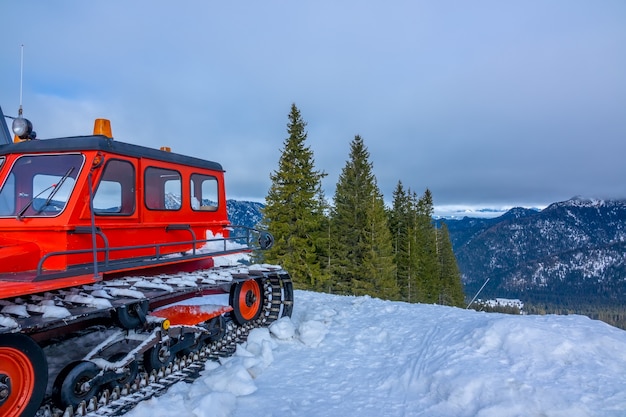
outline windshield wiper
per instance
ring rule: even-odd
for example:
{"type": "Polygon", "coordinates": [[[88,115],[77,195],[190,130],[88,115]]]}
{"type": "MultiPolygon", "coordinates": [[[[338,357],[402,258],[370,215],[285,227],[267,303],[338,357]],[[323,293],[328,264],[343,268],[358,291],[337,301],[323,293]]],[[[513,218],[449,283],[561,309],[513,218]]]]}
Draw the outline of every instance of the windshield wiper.
{"type": "Polygon", "coordinates": [[[47,198],[45,202],[35,213],[40,213],[50,202],[54,196],[61,187],[65,181],[73,171],[75,167],[70,167],[61,179],[55,184],[53,184],[43,190],[31,199],[19,212],[16,217],[20,221],[29,207],[31,207],[33,203],[36,199],[47,191],[53,189],[47,198]]]}
{"type": "Polygon", "coordinates": [[[72,172],[74,169],[74,167],[70,167],[63,177],[55,184],[51,185],[54,189],[53,190],[47,198],[45,202],[36,212],[39,213],[46,207],[47,207],[50,202],[54,196],[62,186],[63,184],[72,172]]]}

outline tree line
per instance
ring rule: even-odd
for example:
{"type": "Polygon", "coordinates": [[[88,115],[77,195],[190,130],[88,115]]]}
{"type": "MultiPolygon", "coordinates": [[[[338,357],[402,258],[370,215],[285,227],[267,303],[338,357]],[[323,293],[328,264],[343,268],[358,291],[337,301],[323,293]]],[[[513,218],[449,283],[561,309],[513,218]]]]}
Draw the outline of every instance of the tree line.
{"type": "Polygon", "coordinates": [[[357,134],[351,142],[348,159],[340,174],[331,204],[326,200],[321,183],[326,174],[315,167],[313,152],[306,142],[307,138],[306,125],[296,105],[292,104],[287,123],[288,136],[284,141],[277,169],[270,174],[271,184],[263,211],[263,226],[275,236],[275,246],[259,255],[264,262],[281,264],[291,275],[296,288],[348,295],[368,295],[385,299],[462,306],[464,297],[460,274],[445,223],[438,229],[432,221],[433,201],[431,192],[427,189],[421,197],[398,181],[391,208],[385,207],[383,196],[378,187],[369,153],[362,138],[357,134]]]}
{"type": "Polygon", "coordinates": [[[527,314],[531,314],[544,315],[549,314],[568,315],[572,314],[583,315],[595,320],[599,320],[618,328],[626,330],[626,306],[619,302],[614,302],[594,303],[590,300],[589,302],[580,302],[580,301],[565,305],[557,303],[543,302],[537,302],[527,303],[524,308],[527,314]]]}

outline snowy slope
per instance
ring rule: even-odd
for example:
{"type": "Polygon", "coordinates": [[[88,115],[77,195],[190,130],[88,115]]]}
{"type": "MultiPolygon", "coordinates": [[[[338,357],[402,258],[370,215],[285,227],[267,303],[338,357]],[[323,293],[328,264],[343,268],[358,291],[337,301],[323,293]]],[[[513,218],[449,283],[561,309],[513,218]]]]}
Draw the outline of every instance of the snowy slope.
{"type": "Polygon", "coordinates": [[[178,383],[163,396],[142,402],[127,417],[216,416],[248,417],[279,416],[341,416],[378,417],[382,416],[477,417],[547,416],[551,417],[626,416],[626,332],[581,316],[515,316],[483,313],[433,305],[414,305],[362,297],[344,297],[297,291],[293,317],[276,322],[272,328],[255,330],[235,356],[224,360],[222,365],[208,363],[203,375],[192,384],[178,383]]]}

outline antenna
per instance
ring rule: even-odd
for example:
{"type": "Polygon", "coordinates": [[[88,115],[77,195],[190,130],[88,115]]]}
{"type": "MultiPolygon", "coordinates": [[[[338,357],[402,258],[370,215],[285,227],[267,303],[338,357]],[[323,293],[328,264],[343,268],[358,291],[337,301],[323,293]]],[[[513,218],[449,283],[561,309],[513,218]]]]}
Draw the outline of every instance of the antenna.
{"type": "Polygon", "coordinates": [[[24,50],[24,46],[22,43],[21,47],[21,51],[20,70],[20,95],[19,102],[18,117],[22,117],[23,111],[22,105],[23,91],[23,66],[24,50]]]}
{"type": "MultiPolygon", "coordinates": [[[[12,128],[13,132],[17,138],[24,140],[28,140],[35,139],[36,133],[32,129],[32,123],[28,120],[23,117],[23,109],[22,105],[23,93],[23,56],[24,46],[22,43],[21,48],[20,77],[20,102],[18,112],[18,117],[5,116],[13,119],[12,128]]],[[[16,138],[15,141],[19,141],[16,138]]],[[[4,139],[3,142],[7,142],[4,139]]]]}

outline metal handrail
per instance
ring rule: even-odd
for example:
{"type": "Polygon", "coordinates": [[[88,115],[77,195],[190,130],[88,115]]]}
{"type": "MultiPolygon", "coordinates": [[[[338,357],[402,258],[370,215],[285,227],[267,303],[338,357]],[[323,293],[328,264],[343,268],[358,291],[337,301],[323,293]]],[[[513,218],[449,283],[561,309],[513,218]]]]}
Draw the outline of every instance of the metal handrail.
{"type": "MultiPolygon", "coordinates": [[[[166,228],[166,232],[168,232],[171,230],[186,230],[190,232],[192,236],[192,240],[195,242],[197,240],[195,232],[193,230],[190,225],[186,224],[182,224],[178,225],[168,225],[166,228]]],[[[195,255],[196,253],[196,245],[194,242],[192,249],[192,254],[195,255]]]]}
{"type": "MultiPolygon", "coordinates": [[[[104,248],[102,248],[105,253],[105,257],[104,261],[106,266],[108,265],[109,253],[109,243],[108,239],[104,233],[103,233],[99,227],[93,228],[90,226],[78,226],[70,233],[81,234],[94,234],[101,237],[104,243],[104,248]]],[[[40,261],[40,265],[42,265],[42,261],[47,257],[45,256],[40,261]]],[[[93,251],[93,248],[91,248],[87,251],[93,251]]],[[[96,251],[102,251],[100,250],[96,248],[96,251]]]]}
{"type": "MultiPolygon", "coordinates": [[[[197,239],[191,229],[193,240],[150,244],[144,245],[135,245],[115,247],[110,247],[109,242],[105,234],[99,228],[94,232],[103,239],[104,247],[95,249],[96,254],[105,253],[105,260],[97,262],[106,269],[111,268],[112,264],[127,262],[140,259],[149,260],[159,263],[158,262],[174,254],[168,253],[163,254],[163,248],[180,245],[192,245],[193,250],[191,254],[182,254],[186,259],[239,252],[253,250],[254,248],[251,244],[251,235],[256,229],[240,226],[230,226],[233,228],[241,228],[246,230],[245,235],[240,235],[207,239],[197,239]],[[134,258],[130,257],[117,260],[110,260],[110,253],[117,251],[137,251],[144,249],[154,249],[154,254],[150,255],[144,255],[139,258],[134,258]],[[210,242],[223,242],[222,250],[216,250],[200,254],[198,254],[196,248],[210,242]],[[228,241],[232,242],[245,239],[248,247],[242,248],[236,248],[229,250],[226,247],[228,241]]],[[[85,249],[69,250],[51,252],[46,254],[39,260],[36,272],[37,276],[40,277],[45,276],[43,268],[44,263],[51,258],[59,256],[78,255],[93,252],[95,248],[89,248],[85,249]]],[[[71,232],[78,233],[92,233],[90,226],[83,228],[77,228],[71,232]]],[[[87,267],[86,264],[69,264],[66,270],[75,267],[83,266],[87,267]]]]}

